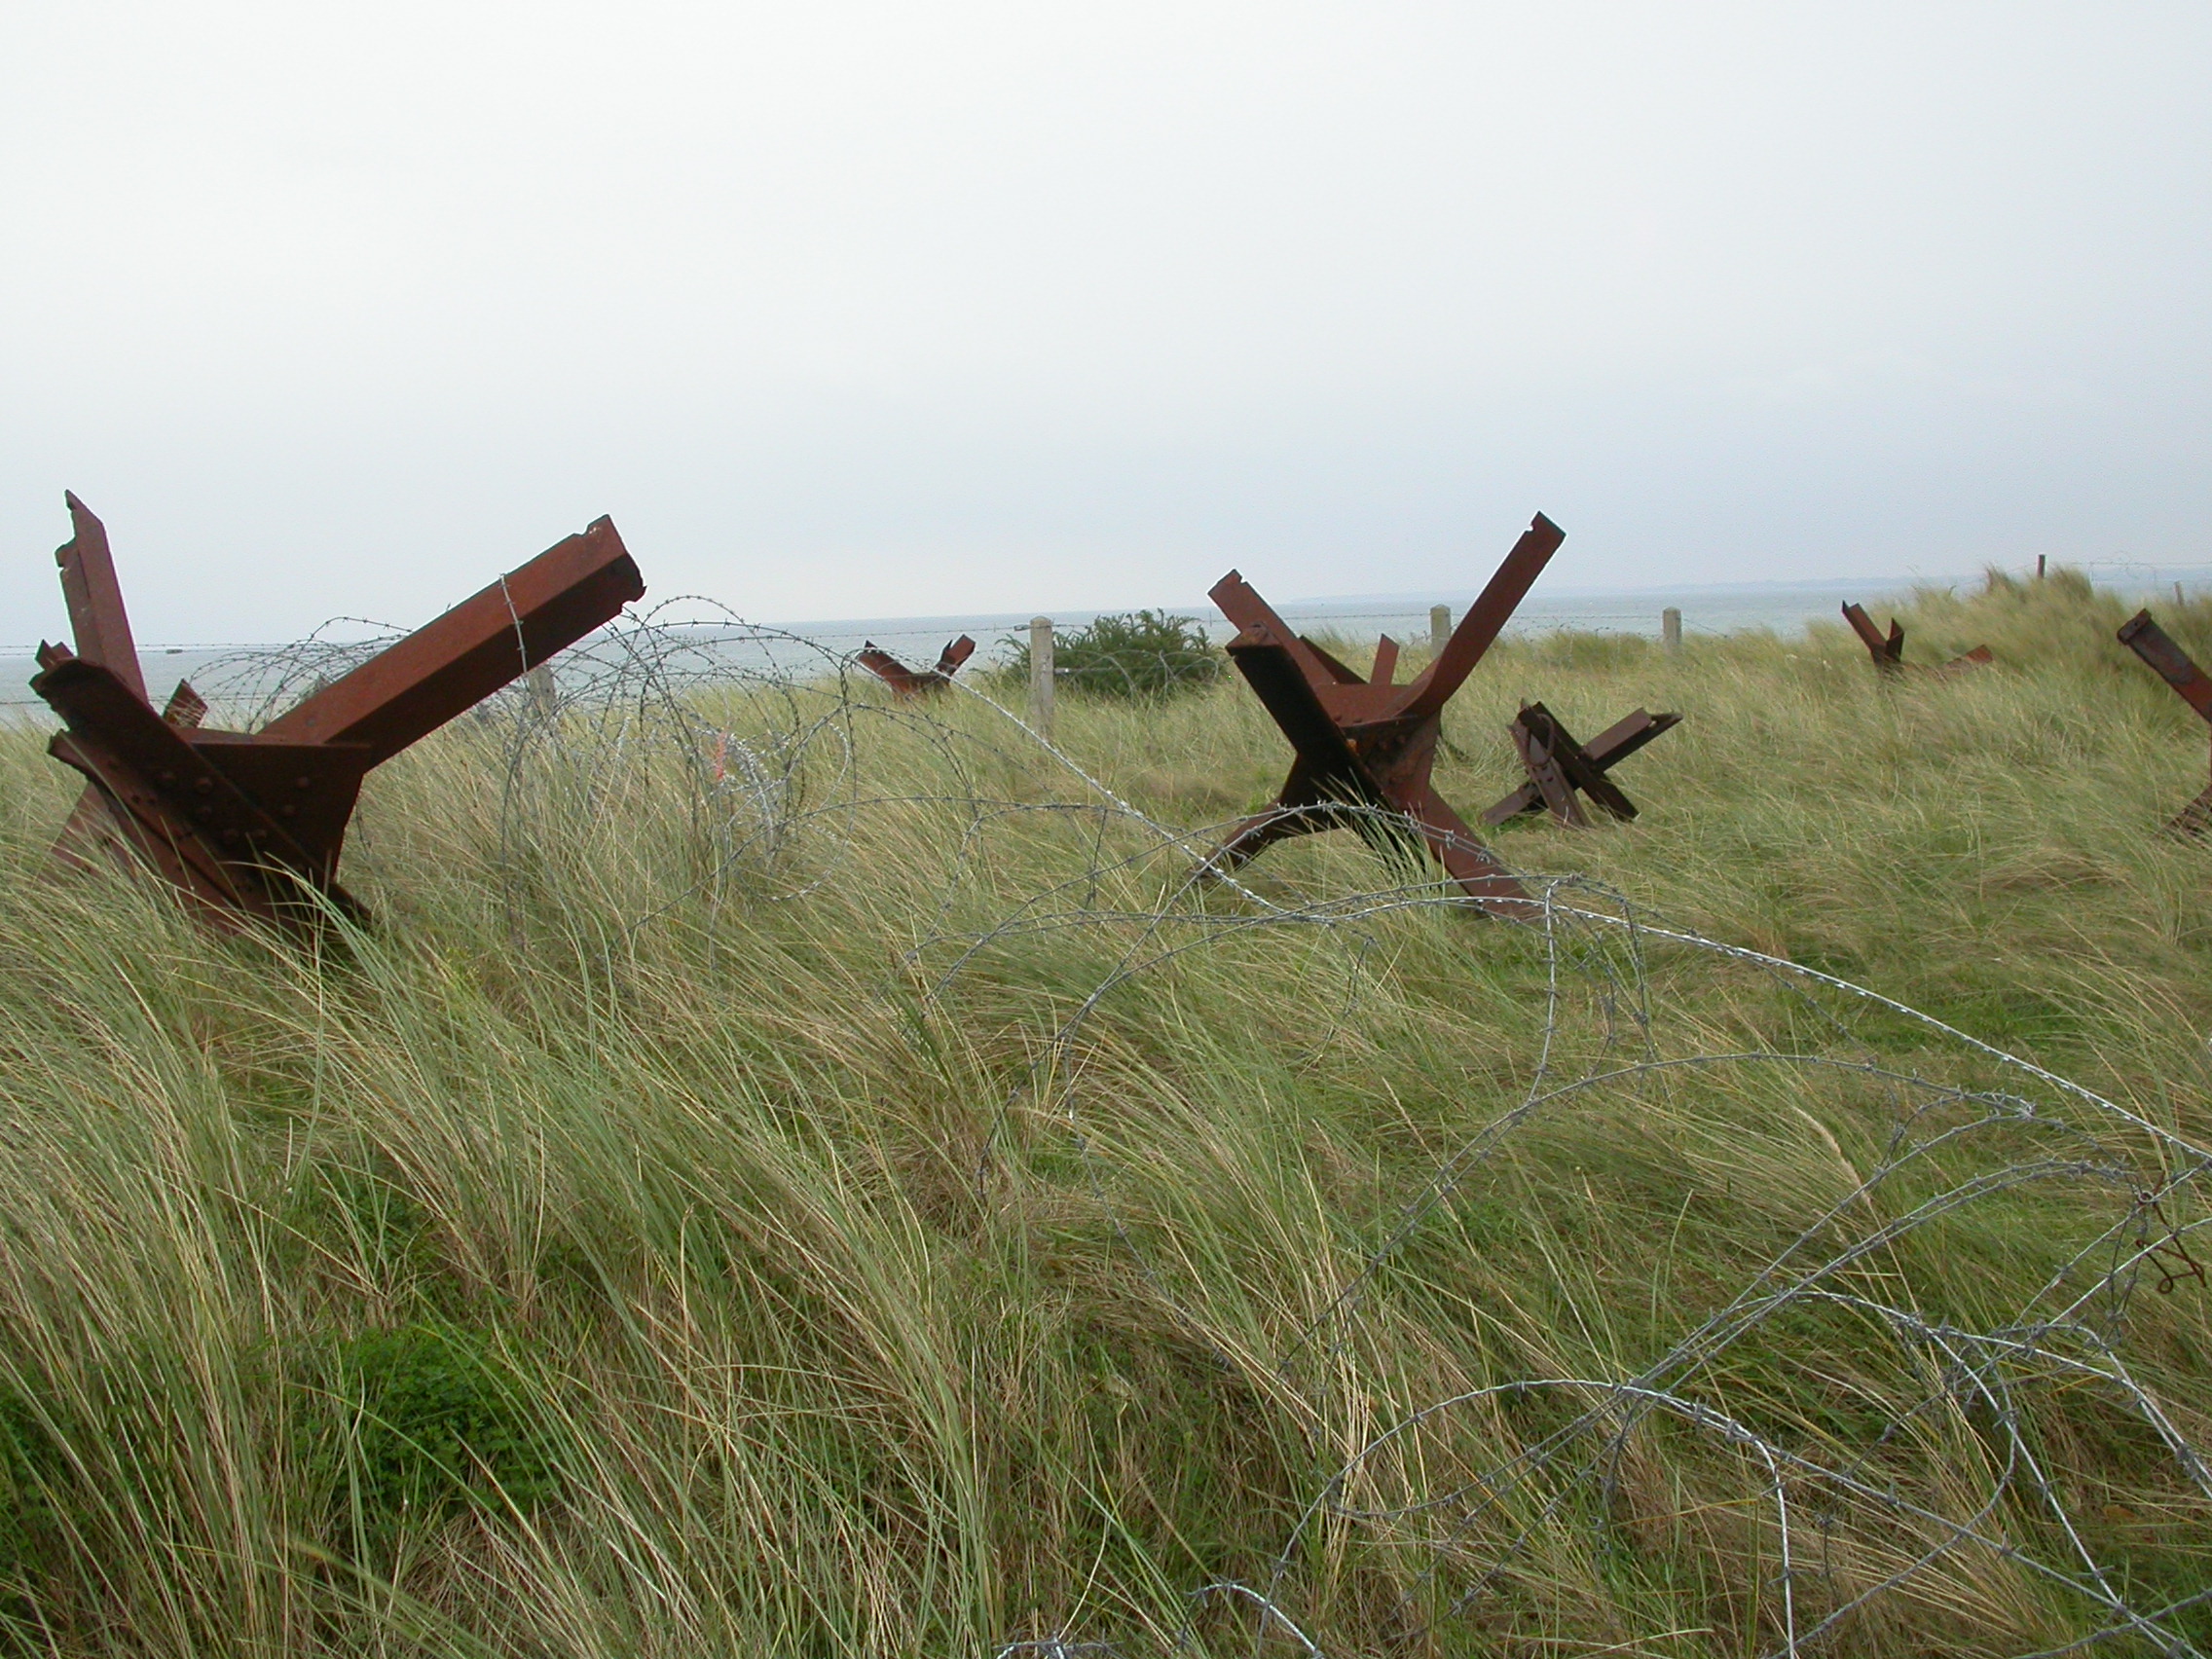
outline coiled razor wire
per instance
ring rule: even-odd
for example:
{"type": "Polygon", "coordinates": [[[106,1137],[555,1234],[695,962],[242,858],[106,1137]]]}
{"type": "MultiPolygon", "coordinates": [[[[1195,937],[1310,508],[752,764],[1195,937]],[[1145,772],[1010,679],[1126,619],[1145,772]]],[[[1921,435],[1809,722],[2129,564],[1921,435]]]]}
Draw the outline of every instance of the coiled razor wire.
{"type": "MultiPolygon", "coordinates": [[[[1752,1525],[1742,1556],[1762,1654],[1814,1654],[1894,1600],[1943,1596],[1939,1574],[1997,1563],[2044,1585],[2087,1630],[2041,1654],[2072,1653],[2108,1641],[2160,1655],[2199,1655],[2212,1585],[2150,1594],[2096,1544],[2037,1429],[2033,1402],[2051,1391],[2096,1392],[2159,1447],[2175,1489],[2212,1528],[2212,1476],[2201,1427],[2207,1403],[2163,1399],[2129,1360],[2130,1313],[2142,1286],[2204,1295],[2212,1147],[1866,986],[1653,916],[1627,896],[1580,878],[1525,876],[1535,911],[1502,923],[1540,941],[1546,989],[1536,1058],[1514,1105],[1480,1124],[1406,1194],[1327,1301],[1272,1357],[1279,1379],[1306,1398],[1321,1448],[1332,1374],[1390,1260],[1451,1211],[1520,1130],[1573,1102],[1695,1075],[1762,1073],[1857,1081],[1889,1102],[1892,1125],[1880,1159],[1656,1359],[1613,1374],[1511,1377],[1412,1408],[1363,1438],[1313,1492],[1261,1580],[1211,1580],[1191,1590],[1192,1621],[1241,1620],[1253,1647],[1324,1655],[1303,1604],[1303,1567],[1364,1541],[1400,1565],[1393,1628],[1437,1633],[1495,1603],[1546,1530],[1574,1529],[1603,1553],[1639,1523],[1619,1518],[1638,1448],[1673,1425],[1741,1465],[1740,1496],[1703,1503],[1752,1525]],[[1855,1446],[1791,1436],[1719,1403],[1713,1382],[1730,1353],[1816,1309],[1849,1316],[1892,1345],[1923,1385],[1855,1446]],[[2004,1317],[1975,1328],[1916,1307],[1897,1247],[2000,1196],[2054,1188],[2092,1200],[2060,1267],[2004,1317]],[[1657,949],[1752,973],[1833,1046],[1668,1053],[1647,966],[1657,949]],[[1852,1025],[1857,1009],[1906,1021],[1983,1079],[1949,1082],[1885,1063],[1852,1025]],[[1982,1459],[1970,1491],[1964,1456],[1940,1464],[1955,1492],[1914,1478],[1914,1446],[1965,1438],[1982,1459]],[[1596,1011],[1595,1044],[1568,1042],[1575,1006],[1596,1011]]],[[[926,803],[962,820],[932,929],[898,964],[940,999],[994,948],[1025,936],[1083,929],[1120,940],[1119,961],[1059,1023],[999,1119],[1024,1106],[1055,1112],[1117,1235],[1163,1305],[1200,1341],[1205,1331],[1119,1204],[1110,1143],[1089,1128],[1085,1030],[1119,987],[1258,930],[1334,937],[1348,946],[1345,1008],[1356,1002],[1387,917],[1474,906],[1453,884],[1410,878],[1381,889],[1317,896],[1216,873],[1206,862],[1228,826],[1176,827],[1142,811],[967,679],[954,683],[970,708],[894,702],[847,657],[694,598],[623,619],[468,717],[497,740],[503,868],[584,822],[615,832],[643,791],[675,791],[695,845],[690,878],[626,924],[634,931],[694,905],[711,929],[729,903],[798,902],[836,876],[863,814],[926,803]],[[1088,862],[975,930],[953,925],[984,845],[1000,826],[1043,816],[1089,821],[1088,862]],[[866,748],[870,721],[925,735],[943,763],[940,793],[869,795],[866,748]],[[979,758],[1044,756],[1067,778],[1064,798],[1000,799],[976,785],[979,758]],[[1101,906],[1111,881],[1155,867],[1168,872],[1155,908],[1101,906]]],[[[202,671],[200,688],[234,723],[256,724],[379,647],[312,640],[281,653],[251,652],[202,671]]],[[[1113,1631],[1009,1636],[1002,1656],[1135,1653],[1113,1631]]]]}

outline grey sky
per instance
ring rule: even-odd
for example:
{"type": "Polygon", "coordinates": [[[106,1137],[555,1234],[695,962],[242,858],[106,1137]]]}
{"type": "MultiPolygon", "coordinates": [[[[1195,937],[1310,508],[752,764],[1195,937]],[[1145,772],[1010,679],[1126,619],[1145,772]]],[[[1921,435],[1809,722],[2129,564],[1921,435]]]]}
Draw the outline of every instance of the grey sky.
{"type": "Polygon", "coordinates": [[[1489,5],[1114,4],[287,4],[8,0],[0,23],[0,645],[62,632],[51,561],[70,486],[108,520],[142,640],[269,639],[346,611],[413,623],[603,511],[613,514],[656,596],[702,590],[764,619],[1199,602],[1232,563],[1279,596],[1468,587],[1540,507],[1569,532],[1553,579],[1578,585],[1931,571],[2052,555],[2211,562],[2212,11],[2201,4],[1489,5]]]}

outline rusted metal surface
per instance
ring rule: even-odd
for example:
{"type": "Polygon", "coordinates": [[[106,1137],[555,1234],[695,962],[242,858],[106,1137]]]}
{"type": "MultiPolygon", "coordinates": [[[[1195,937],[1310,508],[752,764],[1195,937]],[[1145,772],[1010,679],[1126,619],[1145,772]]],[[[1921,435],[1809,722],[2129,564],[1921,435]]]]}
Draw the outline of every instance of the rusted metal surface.
{"type": "Polygon", "coordinates": [[[1893,617],[1888,637],[1884,637],[1862,607],[1854,602],[1842,605],[1842,614],[1867,649],[1877,668],[1887,673],[1900,672],[1902,667],[1903,629],[1893,617]]]}
{"type": "Polygon", "coordinates": [[[884,681],[900,700],[907,700],[941,691],[975,651],[977,644],[964,633],[946,645],[933,668],[920,671],[912,670],[871,642],[865,642],[857,659],[884,681]]]}
{"type": "Polygon", "coordinates": [[[2117,638],[2162,677],[2208,723],[2212,723],[2212,681],[2157,624],[2146,608],[2119,629],[2117,638]]]}
{"type": "Polygon", "coordinates": [[[1509,730],[1530,781],[1481,815],[1483,824],[1495,827],[1520,814],[1547,810],[1561,823],[1586,828],[1590,820],[1576,797],[1578,793],[1618,821],[1636,818],[1639,809],[1606,775],[1610,768],[1680,722],[1679,713],[1652,714],[1640,708],[1604,730],[1585,747],[1541,702],[1524,705],[1509,730]]]}
{"type": "MultiPolygon", "coordinates": [[[[100,789],[88,782],[56,840],[54,852],[61,862],[73,867],[89,867],[95,856],[129,857],[129,843],[119,834],[100,789]]],[[[170,726],[189,729],[200,726],[207,711],[206,703],[188,682],[179,681],[161,717],[170,726]]],[[[47,652],[59,651],[57,646],[42,651],[42,666],[53,666],[46,661],[47,652]]]]}
{"type": "MultiPolygon", "coordinates": [[[[315,830],[327,828],[332,813],[316,812],[293,830],[276,814],[299,815],[292,800],[269,810],[216,760],[203,733],[189,733],[166,723],[109,668],[72,657],[48,667],[32,683],[70,728],[51,745],[54,756],[82,772],[98,788],[124,839],[167,878],[211,908],[276,922],[304,922],[313,906],[301,885],[316,889],[341,910],[359,915],[359,907],[334,879],[335,847],[324,853],[315,830]]],[[[260,756],[295,773],[314,765],[326,774],[297,793],[315,804],[335,756],[313,750],[260,756]]],[[[357,753],[336,818],[341,830],[364,767],[357,753]]]]}
{"type": "Polygon", "coordinates": [[[618,614],[622,606],[643,596],[645,584],[609,519],[603,518],[505,575],[296,706],[258,734],[266,741],[365,743],[379,764],[618,614]]]}
{"type": "Polygon", "coordinates": [[[1863,608],[1855,602],[1842,605],[1842,615],[1867,649],[1876,669],[1886,674],[1899,675],[1908,672],[1947,674],[1989,664],[1995,660],[1987,645],[1978,646],[1938,666],[1925,667],[1906,665],[1903,660],[1904,629],[1893,616],[1887,636],[1877,629],[1863,608]]]}
{"type": "Polygon", "coordinates": [[[160,716],[147,700],[103,527],[72,495],[73,537],[56,552],[79,650],[43,644],[32,686],[66,724],[49,751],[90,781],[55,850],[65,863],[80,864],[100,849],[134,856],[194,899],[208,921],[235,928],[249,918],[298,929],[311,927],[326,907],[359,918],[363,910],[335,877],[344,835],[367,771],[604,623],[644,593],[643,580],[609,521],[599,520],[311,696],[256,734],[206,728],[204,700],[181,682],[160,716]]]}
{"type": "Polygon", "coordinates": [[[82,660],[108,668],[140,702],[149,701],[103,524],[69,491],[64,499],[72,521],[72,538],[55,551],[78,654],[82,660]]]}
{"type": "MultiPolygon", "coordinates": [[[[2212,724],[2212,679],[2158,626],[2146,608],[2118,629],[2117,638],[2162,677],[2208,724],[2212,724]]],[[[2169,823],[2168,828],[2177,833],[2197,837],[2212,828],[2212,782],[2169,823]]]]}
{"type": "Polygon", "coordinates": [[[1426,850],[1487,912],[1525,913],[1533,906],[1524,888],[1493,860],[1430,782],[1443,707],[1469,676],[1560,545],[1565,534],[1539,513],[1428,667],[1407,684],[1394,683],[1399,645],[1385,635],[1367,678],[1294,632],[1235,571],[1218,582],[1209,595],[1238,631],[1226,649],[1291,745],[1296,759],[1272,808],[1239,824],[1209,862],[1209,868],[1233,869],[1274,842],[1299,834],[1348,826],[1393,861],[1426,850]]]}
{"type": "MultiPolygon", "coordinates": [[[[79,659],[108,668],[142,703],[149,700],[104,527],[72,492],[64,492],[73,536],[55,551],[79,659]]],[[[97,854],[123,854],[127,844],[118,836],[97,786],[87,784],[55,847],[64,863],[81,866],[97,854]]],[[[175,725],[198,726],[207,706],[188,684],[180,682],[163,717],[175,725]]],[[[42,668],[50,666],[49,651],[60,648],[42,646],[39,658],[42,668]]]]}

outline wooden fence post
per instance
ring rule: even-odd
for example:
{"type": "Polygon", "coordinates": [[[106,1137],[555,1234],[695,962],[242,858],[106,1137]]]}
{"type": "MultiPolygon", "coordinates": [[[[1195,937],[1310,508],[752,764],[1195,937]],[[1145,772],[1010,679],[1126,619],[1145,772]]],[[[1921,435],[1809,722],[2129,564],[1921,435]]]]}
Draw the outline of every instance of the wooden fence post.
{"type": "Polygon", "coordinates": [[[1681,614],[1678,608],[1669,607],[1662,609],[1662,635],[1664,647],[1670,652],[1678,652],[1681,645],[1681,614]]]}
{"type": "Polygon", "coordinates": [[[1054,640],[1053,625],[1050,617],[1038,616],[1030,622],[1030,725],[1042,737],[1050,741],[1052,729],[1054,682],[1054,640]]]}
{"type": "Polygon", "coordinates": [[[1440,653],[1443,649],[1452,632],[1451,610],[1449,606],[1438,605],[1431,608],[1429,616],[1431,644],[1432,650],[1440,653]]]}

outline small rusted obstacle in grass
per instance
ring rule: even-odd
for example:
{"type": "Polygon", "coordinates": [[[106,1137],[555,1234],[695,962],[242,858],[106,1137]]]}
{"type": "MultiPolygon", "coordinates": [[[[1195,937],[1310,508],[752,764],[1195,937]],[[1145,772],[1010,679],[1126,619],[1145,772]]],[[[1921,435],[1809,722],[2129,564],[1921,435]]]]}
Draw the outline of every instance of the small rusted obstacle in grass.
{"type": "Polygon", "coordinates": [[[1562,542],[1565,534],[1538,513],[1428,667],[1407,684],[1392,683],[1400,647],[1386,635],[1379,642],[1371,675],[1364,678],[1312,642],[1295,633],[1234,570],[1209,594],[1237,631],[1226,651],[1295,751],[1293,765],[1272,807],[1237,826],[1207,864],[1208,870],[1232,870],[1276,840],[1341,827],[1352,829],[1393,863],[1427,853],[1488,912],[1525,913],[1533,906],[1526,891],[1486,850],[1430,781],[1444,706],[1467,679],[1562,542]]]}
{"type": "Polygon", "coordinates": [[[1666,711],[1655,715],[1639,708],[1583,746],[1541,702],[1524,704],[1509,729],[1528,779],[1520,788],[1482,814],[1482,823],[1494,828],[1521,814],[1548,811],[1558,823],[1588,828],[1590,820],[1577,798],[1577,793],[1617,821],[1634,820],[1639,809],[1606,774],[1610,768],[1680,722],[1682,715],[1666,711]]]}
{"type": "Polygon", "coordinates": [[[1855,603],[1844,603],[1841,613],[1866,648],[1877,670],[1890,676],[1908,673],[1948,674],[1989,664],[1995,660],[1987,645],[1980,645],[1940,665],[1906,665],[1903,660],[1904,629],[1893,616],[1887,637],[1877,629],[1862,607],[1855,603]]]}
{"type": "MultiPolygon", "coordinates": [[[[2212,725],[2212,676],[2207,676],[2180,645],[2167,636],[2145,608],[2119,629],[2116,638],[2162,677],[2198,715],[2212,725]]],[[[2178,835],[2200,836],[2212,826],[2212,782],[2170,822],[2167,829],[2178,835]]]]}
{"type": "Polygon", "coordinates": [[[933,668],[916,672],[871,642],[865,642],[857,659],[887,683],[898,700],[907,701],[942,691],[977,648],[977,643],[964,633],[946,645],[933,668]]]}
{"type": "Polygon", "coordinates": [[[181,682],[161,715],[150,704],[103,525],[70,494],[73,535],[56,552],[76,649],[42,643],[32,687],[65,722],[49,752],[90,781],[55,849],[61,861],[82,867],[100,851],[142,862],[187,895],[203,920],[230,931],[255,920],[310,932],[326,909],[361,919],[364,909],[335,878],[343,840],[365,774],[610,619],[645,589],[610,520],[601,518],[310,696],[255,733],[206,728],[207,704],[181,682]]]}

